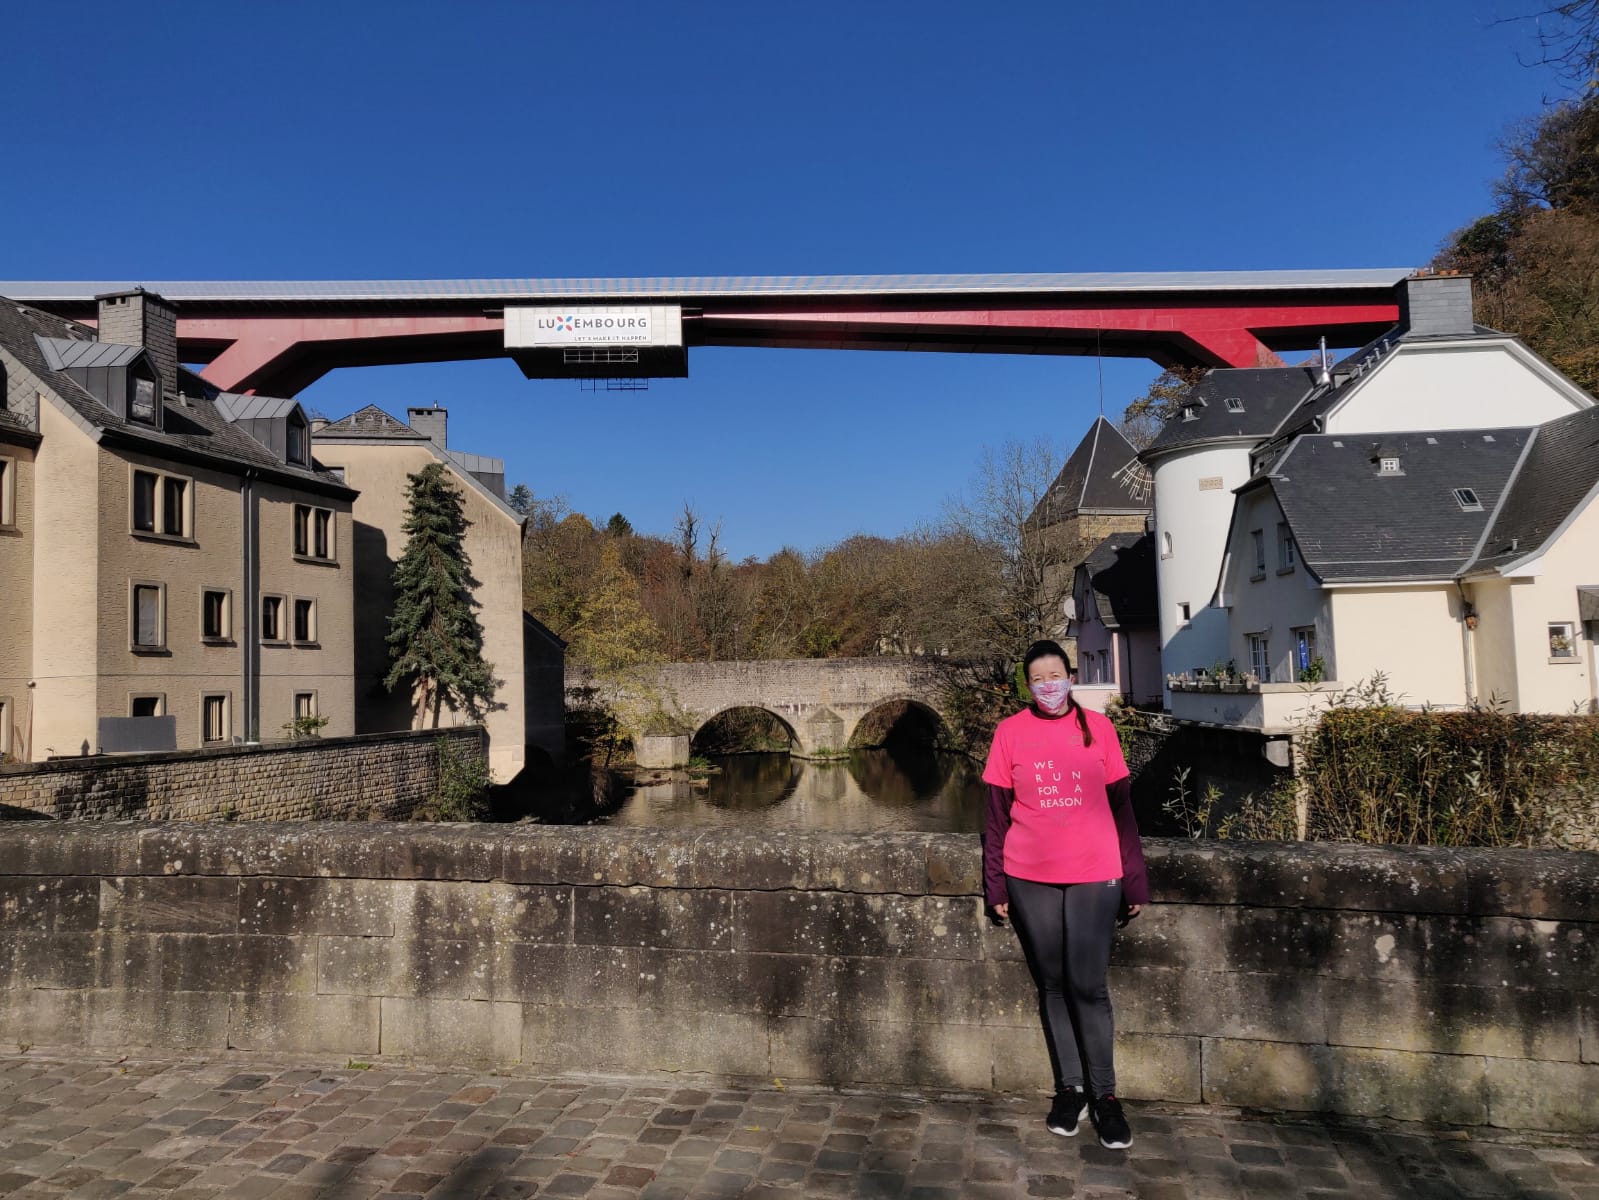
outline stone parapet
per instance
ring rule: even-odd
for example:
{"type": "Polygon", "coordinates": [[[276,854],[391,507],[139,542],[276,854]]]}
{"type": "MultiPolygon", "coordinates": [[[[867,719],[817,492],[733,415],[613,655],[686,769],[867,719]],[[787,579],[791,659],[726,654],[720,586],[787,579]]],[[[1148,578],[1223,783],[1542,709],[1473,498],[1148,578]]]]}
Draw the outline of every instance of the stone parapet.
{"type": "Polygon", "coordinates": [[[52,759],[41,763],[0,766],[0,807],[65,819],[98,821],[136,819],[254,821],[404,819],[436,793],[439,777],[438,739],[449,739],[464,754],[487,755],[483,730],[471,727],[304,739],[171,752],[52,759]]]}
{"type": "MultiPolygon", "coordinates": [[[[13,824],[0,830],[0,1040],[46,1044],[402,1056],[442,1062],[535,1063],[566,1070],[647,1072],[977,1090],[1042,1090],[1050,1081],[1033,992],[1013,934],[983,919],[975,836],[931,834],[858,835],[372,824],[13,824]]],[[[1149,841],[1153,906],[1118,938],[1113,968],[1122,1091],[1130,1097],[1560,1130],[1599,1129],[1599,860],[1576,853],[1149,841]]]]}

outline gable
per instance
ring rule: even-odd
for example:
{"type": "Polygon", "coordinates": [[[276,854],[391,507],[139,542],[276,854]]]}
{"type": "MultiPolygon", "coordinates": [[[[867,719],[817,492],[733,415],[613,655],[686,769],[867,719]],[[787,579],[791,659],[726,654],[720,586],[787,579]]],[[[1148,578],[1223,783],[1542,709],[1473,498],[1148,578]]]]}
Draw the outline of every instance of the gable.
{"type": "Polygon", "coordinates": [[[1379,364],[1351,386],[1326,414],[1324,430],[1328,434],[1379,433],[1414,430],[1487,429],[1538,424],[1593,405],[1591,398],[1513,339],[1444,343],[1401,343],[1379,364]]]}

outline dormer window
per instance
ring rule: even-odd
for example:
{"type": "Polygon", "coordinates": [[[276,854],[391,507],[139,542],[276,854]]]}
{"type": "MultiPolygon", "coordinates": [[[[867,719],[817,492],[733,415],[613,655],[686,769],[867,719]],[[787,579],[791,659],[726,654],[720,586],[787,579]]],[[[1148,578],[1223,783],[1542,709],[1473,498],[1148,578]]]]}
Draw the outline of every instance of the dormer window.
{"type": "Polygon", "coordinates": [[[303,466],[308,465],[308,429],[306,423],[296,412],[287,419],[286,432],[286,458],[289,463],[303,466]]]}
{"type": "Polygon", "coordinates": [[[1242,413],[1246,410],[1242,399],[1238,397],[1228,397],[1225,401],[1225,405],[1228,412],[1235,413],[1242,413]]]}
{"type": "Polygon", "coordinates": [[[1483,506],[1480,499],[1473,489],[1464,487],[1453,489],[1453,495],[1460,508],[1464,511],[1483,511],[1483,506]]]}
{"type": "Polygon", "coordinates": [[[1182,407],[1182,420],[1187,423],[1198,419],[1198,409],[1196,405],[1189,404],[1182,407]]]}
{"type": "Polygon", "coordinates": [[[136,375],[129,376],[128,413],[130,420],[151,425],[157,424],[157,386],[155,380],[136,375]]]}

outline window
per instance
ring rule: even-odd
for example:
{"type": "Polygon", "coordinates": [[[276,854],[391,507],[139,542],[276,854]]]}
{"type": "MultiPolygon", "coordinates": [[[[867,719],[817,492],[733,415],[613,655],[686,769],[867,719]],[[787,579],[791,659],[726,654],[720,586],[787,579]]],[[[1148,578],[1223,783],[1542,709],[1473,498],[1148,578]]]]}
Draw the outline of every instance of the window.
{"type": "Polygon", "coordinates": [[[164,715],[165,703],[165,694],[146,694],[130,696],[130,717],[156,717],[164,715]]]}
{"type": "Polygon", "coordinates": [[[1315,627],[1296,628],[1291,631],[1294,641],[1294,664],[1296,676],[1302,678],[1310,669],[1311,662],[1317,657],[1315,627]]]}
{"type": "Polygon", "coordinates": [[[157,424],[156,405],[156,385],[155,380],[138,376],[134,376],[130,381],[129,400],[129,415],[131,420],[148,424],[157,424]]]}
{"type": "Polygon", "coordinates": [[[1242,413],[1246,410],[1242,399],[1238,397],[1228,397],[1225,401],[1225,405],[1228,412],[1237,413],[1242,413]]]}
{"type": "Polygon", "coordinates": [[[1181,602],[1177,605],[1178,613],[1178,620],[1180,624],[1188,624],[1191,620],[1191,607],[1189,602],[1181,602]]]}
{"type": "Polygon", "coordinates": [[[192,537],[191,480],[185,477],[135,468],[132,474],[132,503],[131,526],[133,531],[177,538],[192,537]]]}
{"type": "Polygon", "coordinates": [[[1381,474],[1397,474],[1401,473],[1400,460],[1397,456],[1381,456],[1379,460],[1379,470],[1381,474]]]}
{"type": "Polygon", "coordinates": [[[1457,488],[1452,490],[1454,498],[1462,511],[1483,511],[1483,506],[1473,488],[1457,488]]]}
{"type": "Polygon", "coordinates": [[[1553,660],[1574,661],[1578,658],[1573,623],[1549,623],[1548,627],[1549,656],[1553,660]]]}
{"type": "MultiPolygon", "coordinates": [[[[0,528],[9,528],[15,526],[15,486],[16,473],[15,459],[0,457],[0,528]]],[[[0,400],[3,400],[3,393],[0,393],[0,400]]]]}
{"type": "Polygon", "coordinates": [[[296,692],[294,696],[294,716],[297,721],[317,716],[317,696],[315,692],[296,692]]]}
{"type": "Polygon", "coordinates": [[[208,589],[202,591],[202,639],[208,641],[226,641],[232,638],[231,592],[224,589],[208,589]]]}
{"type": "Polygon", "coordinates": [[[1279,559],[1279,572],[1293,571],[1296,563],[1296,555],[1294,539],[1289,525],[1285,522],[1279,522],[1277,528],[1279,559]]]}
{"type": "Polygon", "coordinates": [[[296,504],[294,511],[294,553],[298,556],[327,561],[334,557],[332,517],[331,510],[296,504]]]}
{"type": "Polygon", "coordinates": [[[298,643],[316,643],[316,624],[315,601],[311,599],[302,599],[296,598],[293,605],[293,640],[298,643]]]}
{"type": "Polygon", "coordinates": [[[304,422],[292,416],[288,419],[286,430],[286,457],[289,462],[304,465],[307,461],[306,445],[307,441],[307,430],[304,422]]]}
{"type": "Polygon", "coordinates": [[[1263,530],[1252,530],[1251,535],[1254,554],[1254,578],[1263,578],[1266,568],[1266,550],[1263,530]]]}
{"type": "Polygon", "coordinates": [[[202,696],[202,742],[207,743],[217,743],[225,741],[229,738],[229,695],[225,693],[219,694],[206,694],[202,696]]]}
{"type": "Polygon", "coordinates": [[[262,597],[261,620],[261,641],[266,642],[283,642],[287,640],[284,623],[284,597],[276,595],[266,595],[262,597]]]}
{"type": "Polygon", "coordinates": [[[132,584],[130,625],[132,648],[136,650],[161,650],[165,648],[164,586],[157,583],[137,583],[132,584]]]}
{"type": "Polygon", "coordinates": [[[1269,682],[1271,678],[1270,660],[1268,636],[1264,633],[1248,635],[1251,667],[1252,672],[1263,682],[1269,682]]]}
{"type": "Polygon", "coordinates": [[[1170,558],[1173,554],[1173,539],[1170,532],[1164,532],[1162,535],[1162,558],[1170,558]]]}

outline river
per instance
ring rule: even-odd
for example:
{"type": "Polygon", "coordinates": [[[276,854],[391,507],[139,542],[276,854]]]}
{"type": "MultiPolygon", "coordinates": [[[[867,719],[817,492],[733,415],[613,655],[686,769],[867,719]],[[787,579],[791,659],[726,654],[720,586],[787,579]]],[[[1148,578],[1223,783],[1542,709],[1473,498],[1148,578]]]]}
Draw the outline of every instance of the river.
{"type": "Polygon", "coordinates": [[[679,779],[639,784],[624,796],[620,808],[599,820],[618,826],[669,828],[711,827],[774,830],[977,832],[985,793],[978,764],[961,755],[937,752],[925,746],[854,750],[847,759],[827,762],[804,761],[785,753],[748,753],[711,756],[714,772],[703,780],[679,779]]]}

